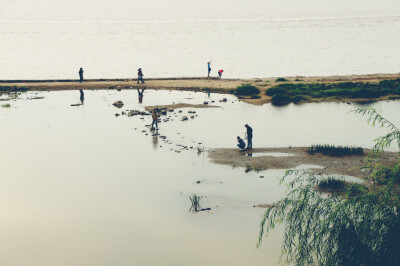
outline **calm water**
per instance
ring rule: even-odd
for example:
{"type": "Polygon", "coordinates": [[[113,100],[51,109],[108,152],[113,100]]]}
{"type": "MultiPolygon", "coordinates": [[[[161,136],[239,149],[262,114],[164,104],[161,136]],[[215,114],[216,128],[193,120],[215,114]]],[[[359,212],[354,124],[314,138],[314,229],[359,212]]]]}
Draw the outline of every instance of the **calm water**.
{"type": "MultiPolygon", "coordinates": [[[[340,103],[292,105],[278,108],[269,104],[257,107],[238,101],[232,96],[186,92],[146,91],[142,105],[138,104],[137,91],[86,91],[84,106],[73,107],[69,105],[79,103],[79,91],[27,93],[11,103],[11,108],[0,108],[0,134],[2,141],[0,152],[0,265],[277,265],[280,252],[280,227],[268,238],[260,249],[255,248],[262,209],[252,207],[256,204],[271,203],[280,199],[286,188],[277,184],[284,170],[273,170],[245,173],[244,169],[211,164],[205,153],[198,155],[195,150],[176,152],[183,145],[209,147],[235,147],[236,135],[244,135],[244,124],[248,123],[254,127],[254,146],[299,146],[317,143],[352,144],[371,147],[373,138],[385,133],[385,129],[368,127],[364,118],[348,112],[356,106],[340,103]],[[214,101],[221,108],[213,109],[196,109],[197,117],[181,123],[180,118],[191,109],[183,109],[182,113],[171,114],[172,121],[160,124],[160,134],[166,136],[170,143],[166,143],[159,137],[150,135],[145,125],[150,123],[150,118],[114,116],[126,109],[143,109],[143,105],[168,104],[175,102],[201,103],[205,100],[214,101]],[[195,214],[189,212],[190,202],[188,196],[194,192],[204,196],[202,207],[210,207],[212,212],[195,214]],[[114,108],[111,103],[121,99],[126,105],[121,109],[114,108]],[[28,100],[26,99],[43,95],[44,99],[28,100]],[[224,97],[230,99],[226,104],[218,101],[224,97]]],[[[399,124],[400,101],[390,101],[372,105],[381,109],[386,117],[399,124]]]]}
{"type": "Polygon", "coordinates": [[[206,61],[212,60],[213,76],[220,69],[225,69],[224,77],[243,78],[300,75],[325,75],[379,73],[397,73],[400,68],[400,0],[269,0],[202,0],[145,0],[1,0],[0,5],[0,79],[22,79],[77,78],[79,67],[84,67],[86,78],[101,78],[134,77],[139,66],[143,68],[145,77],[206,76],[206,61]]]}

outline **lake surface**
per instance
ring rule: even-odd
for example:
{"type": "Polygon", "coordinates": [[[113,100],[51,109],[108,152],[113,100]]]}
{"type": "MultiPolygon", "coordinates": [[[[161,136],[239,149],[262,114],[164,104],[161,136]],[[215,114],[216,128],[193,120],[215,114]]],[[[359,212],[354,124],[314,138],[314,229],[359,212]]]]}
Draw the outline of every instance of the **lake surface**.
{"type": "MultiPolygon", "coordinates": [[[[11,108],[0,108],[0,135],[2,142],[0,153],[0,265],[266,265],[277,265],[280,252],[281,227],[273,232],[260,248],[256,249],[259,222],[264,209],[252,207],[258,204],[273,203],[281,198],[287,188],[277,185],[285,170],[271,170],[245,173],[244,169],[210,163],[206,152],[198,154],[196,148],[236,147],[236,135],[244,136],[244,123],[250,124],[254,130],[253,147],[303,146],[315,143],[344,144],[359,145],[366,148],[372,147],[374,138],[383,134],[386,130],[368,126],[364,117],[349,112],[357,106],[344,103],[315,103],[277,107],[271,105],[253,106],[240,101],[231,95],[145,90],[143,104],[139,104],[136,90],[105,91],[85,91],[84,106],[70,106],[79,102],[79,91],[37,92],[24,93],[16,100],[9,101],[11,108]],[[183,109],[170,113],[170,122],[160,123],[160,136],[152,136],[146,126],[152,121],[149,116],[140,117],[114,116],[125,110],[142,109],[147,105],[182,103],[200,104],[205,100],[220,107],[201,109],[183,109]],[[191,204],[189,198],[193,192],[203,196],[201,208],[211,208],[211,211],[196,213],[189,212],[191,204]],[[184,122],[179,119],[190,111],[196,111],[197,117],[184,122]],[[111,104],[120,99],[126,104],[119,110],[111,104]],[[223,98],[229,98],[227,103],[218,102],[223,98]],[[187,150],[181,146],[195,147],[187,150]],[[33,97],[45,98],[28,100],[33,97]],[[165,142],[161,136],[167,137],[165,142]]],[[[400,125],[400,101],[373,103],[374,108],[381,109],[385,117],[400,125]]]]}
{"type": "Polygon", "coordinates": [[[142,1],[136,0],[1,0],[0,5],[0,79],[62,79],[77,78],[79,68],[83,66],[86,78],[135,78],[137,68],[142,67],[145,77],[165,77],[206,76],[207,61],[212,60],[212,75],[216,76],[219,69],[224,69],[224,78],[258,78],[276,76],[361,74],[376,73],[398,73],[400,67],[400,1],[396,0],[269,0],[202,0],[171,0],[167,1],[151,0],[142,1]]]}

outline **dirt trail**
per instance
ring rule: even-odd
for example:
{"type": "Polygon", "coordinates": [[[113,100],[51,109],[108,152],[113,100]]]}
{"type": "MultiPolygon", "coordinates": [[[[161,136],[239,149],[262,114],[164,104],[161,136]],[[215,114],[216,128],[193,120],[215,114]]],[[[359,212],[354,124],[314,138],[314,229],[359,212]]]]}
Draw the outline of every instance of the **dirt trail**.
{"type": "MultiPolygon", "coordinates": [[[[25,87],[31,90],[66,90],[89,89],[117,89],[119,86],[122,89],[133,89],[146,87],[148,89],[181,90],[190,91],[205,91],[217,93],[231,93],[232,90],[243,84],[251,84],[259,88],[261,91],[259,99],[241,99],[244,101],[253,104],[260,105],[271,101],[270,97],[265,95],[265,90],[277,84],[276,77],[257,79],[228,79],[206,78],[192,77],[194,78],[164,78],[146,79],[144,84],[137,84],[136,80],[128,79],[96,79],[90,80],[80,83],[76,80],[13,80],[15,81],[0,80],[0,87],[5,86],[25,87]]],[[[357,82],[359,81],[375,83],[385,79],[391,79],[400,78],[400,73],[394,74],[378,74],[358,75],[336,76],[308,77],[299,76],[291,77],[285,77],[288,82],[297,83],[312,83],[357,82]]]]}

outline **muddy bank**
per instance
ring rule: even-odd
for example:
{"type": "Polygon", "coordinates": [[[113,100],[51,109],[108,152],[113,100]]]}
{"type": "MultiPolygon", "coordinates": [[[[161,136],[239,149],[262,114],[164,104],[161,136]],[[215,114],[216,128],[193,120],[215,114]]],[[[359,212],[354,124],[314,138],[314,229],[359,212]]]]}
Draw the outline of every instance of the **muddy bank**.
{"type": "MultiPolygon", "coordinates": [[[[29,90],[62,90],[93,89],[134,89],[147,87],[147,89],[180,90],[219,93],[232,93],[234,89],[243,84],[251,84],[260,89],[260,99],[251,99],[243,98],[242,100],[249,103],[259,105],[266,103],[271,102],[271,97],[265,95],[265,91],[269,88],[278,84],[277,77],[264,78],[258,79],[224,79],[210,78],[192,77],[190,78],[161,78],[147,79],[145,84],[137,84],[136,79],[90,79],[80,83],[76,80],[0,80],[0,87],[10,86],[16,88],[25,88],[29,90]]],[[[285,77],[287,82],[296,83],[323,83],[346,82],[365,82],[376,83],[385,79],[393,79],[400,78],[400,73],[394,74],[375,74],[361,75],[305,77],[303,76],[285,77]]],[[[381,99],[351,99],[352,102],[370,100],[386,100],[386,97],[381,99]]],[[[316,99],[316,101],[336,101],[333,99],[316,99]]]]}
{"type": "MultiPolygon", "coordinates": [[[[324,167],[322,169],[311,169],[317,173],[326,174],[333,174],[346,175],[358,177],[362,177],[363,173],[360,169],[364,164],[364,160],[371,150],[364,149],[364,155],[352,155],[340,157],[333,157],[320,154],[308,155],[308,148],[304,147],[296,147],[294,148],[257,148],[250,151],[240,151],[237,149],[213,149],[208,152],[211,161],[218,164],[228,165],[234,167],[243,167],[247,169],[257,170],[278,169],[292,169],[302,165],[316,165],[324,167]],[[273,157],[274,153],[278,156],[273,157]]],[[[387,165],[391,165],[395,163],[398,157],[398,153],[392,152],[386,152],[383,156],[382,164],[387,165]]]]}
{"type": "Polygon", "coordinates": [[[145,110],[150,111],[154,109],[154,108],[163,109],[172,109],[191,108],[220,108],[220,106],[210,105],[208,103],[206,104],[190,104],[178,103],[180,104],[163,105],[147,106],[146,105],[145,110]]]}

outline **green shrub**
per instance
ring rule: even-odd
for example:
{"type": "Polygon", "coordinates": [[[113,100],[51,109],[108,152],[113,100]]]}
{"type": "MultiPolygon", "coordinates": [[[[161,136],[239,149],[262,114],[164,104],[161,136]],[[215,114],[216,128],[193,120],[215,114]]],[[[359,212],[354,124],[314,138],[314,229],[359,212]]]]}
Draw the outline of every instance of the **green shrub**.
{"type": "Polygon", "coordinates": [[[375,90],[371,88],[359,88],[361,89],[354,90],[352,96],[352,98],[377,98],[381,96],[381,92],[379,90],[375,90]]]}
{"type": "Polygon", "coordinates": [[[281,94],[279,94],[272,96],[272,99],[271,99],[273,103],[287,103],[291,102],[291,98],[289,96],[281,94]]]}
{"type": "Polygon", "coordinates": [[[285,94],[285,90],[281,88],[277,87],[273,87],[266,90],[266,95],[271,96],[273,96],[277,94],[285,94]]]}
{"type": "Polygon", "coordinates": [[[297,96],[294,96],[292,100],[294,101],[292,102],[296,102],[305,101],[308,100],[303,96],[299,95],[295,95],[297,96]]]}
{"type": "Polygon", "coordinates": [[[4,104],[2,105],[1,106],[1,107],[6,108],[10,108],[11,105],[9,104],[4,104]]]}
{"type": "Polygon", "coordinates": [[[361,184],[355,183],[350,183],[346,188],[346,197],[349,198],[357,197],[361,195],[362,194],[366,193],[368,190],[369,189],[365,186],[361,184]]]}
{"type": "Polygon", "coordinates": [[[281,77],[278,78],[274,81],[279,82],[285,82],[289,81],[285,78],[281,77]]]}
{"type": "Polygon", "coordinates": [[[259,94],[260,92],[260,90],[256,87],[252,85],[248,84],[245,84],[240,86],[235,90],[235,94],[238,95],[251,96],[249,95],[259,94]]]}
{"type": "Polygon", "coordinates": [[[259,99],[262,97],[259,95],[253,94],[255,95],[251,95],[250,98],[253,99],[259,99]]]}

